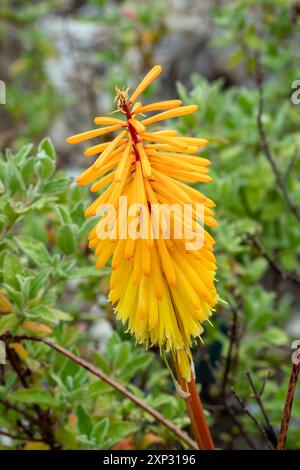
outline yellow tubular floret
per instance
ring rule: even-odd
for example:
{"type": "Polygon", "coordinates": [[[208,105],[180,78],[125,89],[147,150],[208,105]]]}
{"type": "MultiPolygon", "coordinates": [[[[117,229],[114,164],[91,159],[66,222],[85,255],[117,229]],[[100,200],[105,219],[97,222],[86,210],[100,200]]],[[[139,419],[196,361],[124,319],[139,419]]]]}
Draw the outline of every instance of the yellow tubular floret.
{"type": "Polygon", "coordinates": [[[105,158],[109,156],[109,155],[118,145],[125,136],[127,133],[127,131],[122,131],[110,144],[110,145],[106,147],[101,156],[101,160],[95,162],[95,167],[96,169],[99,168],[102,163],[105,159],[105,158]]]}
{"type": "Polygon", "coordinates": [[[149,160],[142,143],[138,143],[136,146],[137,149],[141,160],[143,175],[148,178],[151,176],[151,166],[149,160]]]}
{"type": "Polygon", "coordinates": [[[120,159],[117,169],[115,173],[115,180],[117,181],[121,181],[124,174],[127,174],[129,170],[129,162],[131,162],[131,160],[129,157],[129,155],[131,151],[132,146],[132,142],[128,141],[123,154],[121,158],[120,159]]]}

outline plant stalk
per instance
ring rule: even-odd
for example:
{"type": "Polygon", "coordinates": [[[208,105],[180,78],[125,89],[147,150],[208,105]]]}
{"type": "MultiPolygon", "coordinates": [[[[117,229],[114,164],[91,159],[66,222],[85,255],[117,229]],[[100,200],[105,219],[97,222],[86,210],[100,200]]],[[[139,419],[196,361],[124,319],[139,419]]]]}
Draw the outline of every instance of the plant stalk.
{"type": "MultiPolygon", "coordinates": [[[[300,363],[294,363],[292,369],[285,404],[282,417],[281,427],[278,440],[277,450],[284,450],[286,442],[289,425],[294,396],[296,388],[298,378],[300,371],[300,363]]],[[[300,354],[300,348],[298,348],[298,354],[300,354]]]]}
{"type": "Polygon", "coordinates": [[[181,389],[185,392],[186,396],[184,398],[191,423],[196,441],[200,450],[215,450],[215,447],[212,438],[205,416],[204,411],[200,397],[196,387],[196,383],[193,374],[190,382],[186,382],[180,375],[178,365],[174,359],[177,375],[181,389]]]}

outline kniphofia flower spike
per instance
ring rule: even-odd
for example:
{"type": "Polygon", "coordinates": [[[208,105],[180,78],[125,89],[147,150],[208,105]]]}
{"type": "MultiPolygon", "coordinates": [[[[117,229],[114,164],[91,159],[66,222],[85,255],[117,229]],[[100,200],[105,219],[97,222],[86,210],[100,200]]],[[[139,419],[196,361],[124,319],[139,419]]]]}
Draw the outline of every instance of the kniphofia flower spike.
{"type": "MultiPolygon", "coordinates": [[[[175,237],[174,228],[177,222],[174,215],[169,239],[165,239],[160,232],[155,240],[151,229],[144,238],[133,239],[120,237],[103,239],[97,235],[97,228],[103,218],[100,214],[98,223],[91,232],[89,246],[95,250],[98,268],[102,267],[111,259],[110,297],[118,317],[135,336],[139,343],[145,342],[148,347],[156,345],[161,349],[173,355],[181,376],[187,382],[191,381],[192,361],[190,349],[193,338],[197,338],[203,331],[201,324],[209,318],[217,299],[214,283],[216,267],[213,251],[214,240],[204,227],[204,244],[197,250],[186,249],[186,239],[175,237]]],[[[120,196],[127,196],[128,204],[145,204],[147,208],[146,218],[150,220],[152,204],[202,204],[204,208],[204,225],[210,227],[216,226],[213,211],[214,203],[203,194],[185,183],[207,183],[212,180],[208,175],[210,160],[194,155],[208,144],[207,139],[180,136],[173,130],[151,130],[151,125],[167,119],[186,115],[197,111],[197,105],[182,106],[179,100],[161,101],[146,105],[136,101],[142,93],[161,72],[161,66],[155,65],[129,98],[127,90],[117,90],[116,102],[122,118],[112,117],[96,117],[94,123],[100,127],[67,138],[67,143],[74,144],[115,132],[116,136],[111,140],[88,147],[83,154],[88,157],[97,155],[95,162],[76,179],[79,186],[92,183],[91,192],[102,191],[86,211],[86,216],[94,216],[103,204],[111,204],[118,210],[120,196]],[[147,116],[155,110],[159,113],[147,116]]],[[[199,222],[193,208],[192,227],[199,222]]],[[[117,218],[115,224],[119,226],[122,222],[117,218]]],[[[127,213],[128,220],[133,218],[127,213]]]]}

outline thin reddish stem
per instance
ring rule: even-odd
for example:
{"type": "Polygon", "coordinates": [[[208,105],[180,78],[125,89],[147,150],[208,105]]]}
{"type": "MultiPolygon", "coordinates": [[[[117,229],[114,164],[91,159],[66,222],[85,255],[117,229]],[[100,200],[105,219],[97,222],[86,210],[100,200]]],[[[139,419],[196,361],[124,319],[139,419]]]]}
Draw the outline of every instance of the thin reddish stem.
{"type": "Polygon", "coordinates": [[[132,113],[130,111],[130,105],[128,104],[124,104],[122,108],[124,113],[125,113],[127,119],[127,123],[128,129],[132,139],[135,156],[137,161],[140,159],[139,154],[137,150],[136,146],[139,141],[139,137],[135,129],[129,121],[132,117],[132,113]]]}
{"type": "MultiPolygon", "coordinates": [[[[278,440],[277,450],[284,450],[286,442],[291,413],[293,402],[295,392],[298,378],[300,371],[300,363],[298,364],[294,364],[292,370],[288,388],[287,395],[282,417],[281,427],[278,440]]],[[[300,347],[298,350],[298,354],[300,354],[300,347]]]]}

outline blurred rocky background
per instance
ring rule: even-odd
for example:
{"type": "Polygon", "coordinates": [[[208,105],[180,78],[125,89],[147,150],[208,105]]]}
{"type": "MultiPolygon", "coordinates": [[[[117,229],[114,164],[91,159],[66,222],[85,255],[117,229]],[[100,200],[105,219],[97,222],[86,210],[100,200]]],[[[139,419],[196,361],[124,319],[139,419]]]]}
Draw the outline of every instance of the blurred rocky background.
{"type": "Polygon", "coordinates": [[[210,80],[223,77],[225,86],[242,82],[245,78],[241,71],[233,73],[228,65],[228,58],[224,52],[210,44],[219,34],[212,22],[212,10],[217,2],[205,0],[132,0],[128,1],[82,0],[19,1],[2,0],[0,10],[1,14],[0,33],[1,40],[0,59],[2,65],[0,78],[7,84],[7,104],[0,109],[1,116],[0,143],[5,146],[28,139],[37,140],[46,133],[51,136],[60,156],[60,165],[80,165],[80,156],[77,149],[70,148],[65,143],[65,137],[81,129],[91,128],[93,116],[100,115],[111,109],[115,86],[135,85],[144,73],[157,62],[164,66],[164,74],[159,83],[160,89],[156,90],[159,95],[163,88],[165,98],[177,95],[176,84],[179,80],[189,88],[191,75],[196,72],[201,73],[210,80]]]}

